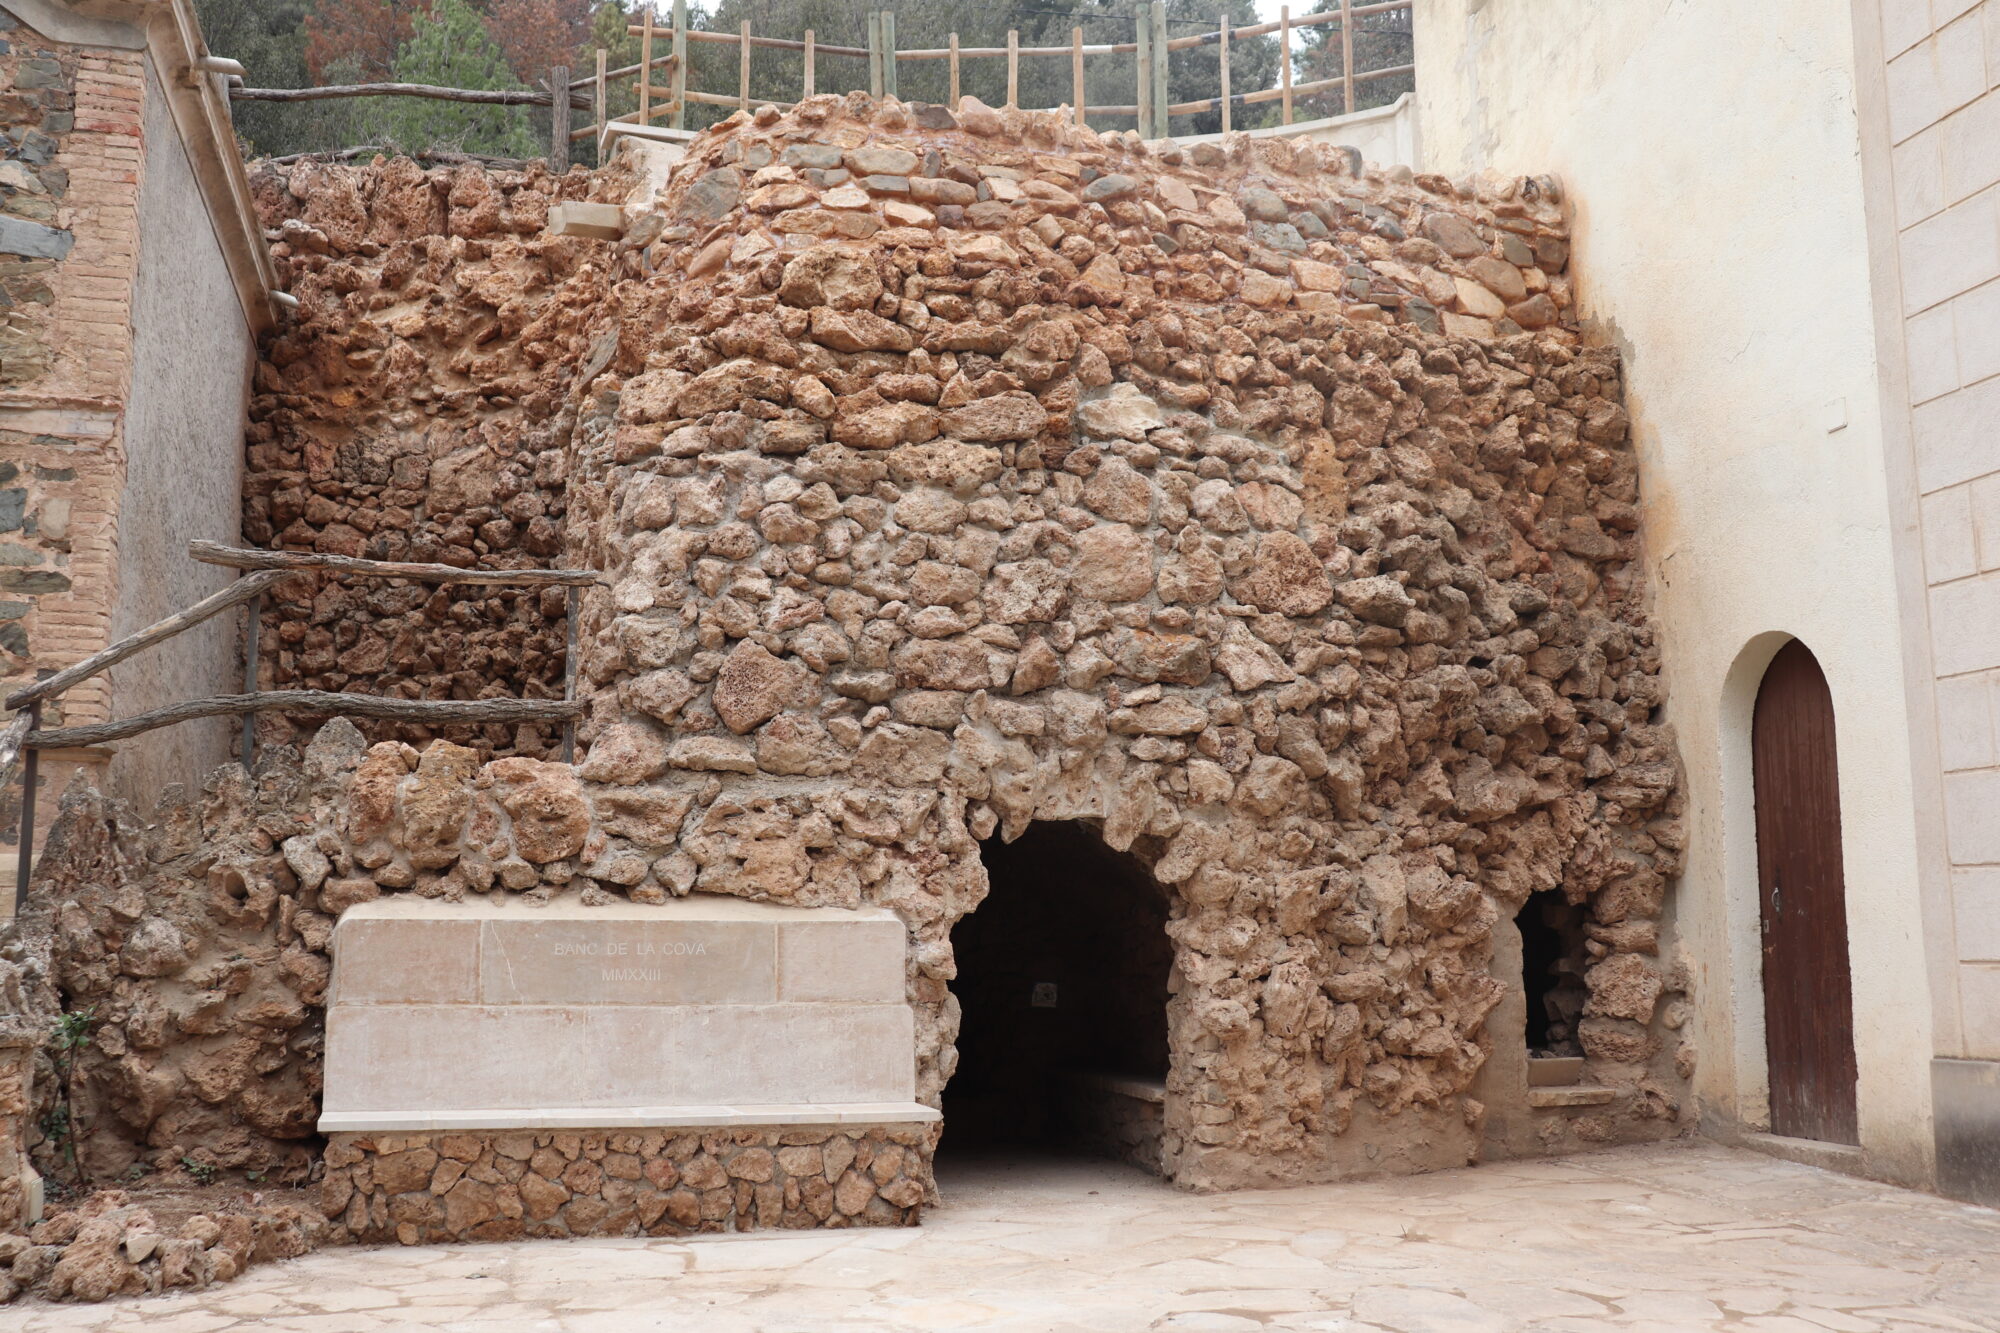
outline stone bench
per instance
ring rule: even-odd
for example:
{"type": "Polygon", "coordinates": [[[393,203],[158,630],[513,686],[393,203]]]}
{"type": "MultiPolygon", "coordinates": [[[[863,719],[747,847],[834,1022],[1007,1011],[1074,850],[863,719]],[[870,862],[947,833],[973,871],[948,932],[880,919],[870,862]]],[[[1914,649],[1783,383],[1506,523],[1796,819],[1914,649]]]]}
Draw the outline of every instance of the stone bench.
{"type": "Polygon", "coordinates": [[[905,929],[888,910],[795,909],[703,894],[663,905],[583,906],[572,898],[537,908],[509,898],[452,903],[401,896],[360,904],[343,914],[334,932],[321,1132],[890,1124],[932,1121],[938,1113],[914,1101],[914,1016],[905,994],[905,929]]]}

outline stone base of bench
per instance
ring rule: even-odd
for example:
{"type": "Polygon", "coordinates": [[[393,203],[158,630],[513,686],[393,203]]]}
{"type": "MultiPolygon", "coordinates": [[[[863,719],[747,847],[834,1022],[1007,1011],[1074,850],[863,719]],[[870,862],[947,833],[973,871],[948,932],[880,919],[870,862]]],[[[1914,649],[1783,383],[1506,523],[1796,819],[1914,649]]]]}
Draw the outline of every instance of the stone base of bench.
{"type": "Polygon", "coordinates": [[[932,1190],[936,1124],[908,1121],[890,1124],[489,1130],[333,1132],[326,1151],[321,1203],[327,1215],[355,1241],[411,1244],[532,1237],[665,1236],[732,1230],[915,1225],[932,1190]]]}

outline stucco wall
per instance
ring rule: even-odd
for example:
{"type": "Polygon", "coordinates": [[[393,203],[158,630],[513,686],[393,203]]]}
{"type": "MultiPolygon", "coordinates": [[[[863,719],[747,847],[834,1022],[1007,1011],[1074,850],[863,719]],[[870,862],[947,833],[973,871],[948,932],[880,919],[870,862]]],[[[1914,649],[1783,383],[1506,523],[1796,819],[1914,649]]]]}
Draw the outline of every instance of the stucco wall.
{"type": "Polygon", "coordinates": [[[1933,1073],[1939,1188],[1962,1197],[2000,1204],[2000,440],[1992,425],[2000,413],[2000,4],[1992,0],[1855,0],[1862,161],[1877,291],[1875,331],[1882,364],[1886,461],[1898,531],[1918,832],[1924,856],[1928,950],[1937,1020],[1933,1073]]]}
{"type": "Polygon", "coordinates": [[[1932,1012],[1926,974],[1909,740],[1854,106],[1854,47],[1848,7],[1793,0],[1750,6],[1720,0],[1429,0],[1416,11],[1420,119],[1427,168],[1448,173],[1483,167],[1559,175],[1574,213],[1572,266],[1587,327],[1625,353],[1658,617],[1695,820],[1678,916],[1696,966],[1698,1093],[1707,1122],[1722,1131],[1765,1124],[1767,1098],[1748,737],[1751,703],[1765,664],[1788,636],[1804,639],[1825,667],[1836,705],[1863,1147],[1867,1169],[1896,1179],[1929,1179],[1932,1012]]]}
{"type": "MultiPolygon", "coordinates": [[[[1419,149],[1417,106],[1414,94],[1405,94],[1389,105],[1348,114],[1249,131],[1252,137],[1289,137],[1356,148],[1367,163],[1384,168],[1395,166],[1418,167],[1419,149]]],[[[1177,141],[1184,144],[1222,139],[1220,133],[1200,136],[1179,136],[1177,141]]]]}
{"type": "MultiPolygon", "coordinates": [[[[119,591],[111,637],[127,635],[228,585],[231,572],[190,562],[185,546],[192,537],[235,542],[239,531],[244,406],[254,348],[220,247],[154,67],[148,59],[144,122],[144,163],[139,198],[141,246],[132,306],[133,358],[126,430],[127,478],[120,506],[119,591]]],[[[114,671],[120,715],[241,688],[241,616],[225,614],[114,671]]],[[[113,765],[113,782],[144,801],[169,782],[187,782],[232,756],[233,720],[214,719],[163,729],[122,744],[113,765]]]]}
{"type": "Polygon", "coordinates": [[[2000,3],[1907,0],[1879,8],[1889,167],[1881,192],[1894,243],[1883,299],[1899,328],[1909,412],[1908,453],[1920,508],[1922,584],[1931,616],[1916,621],[1935,681],[1946,861],[1953,909],[1944,964],[1952,974],[1939,1054],[2000,1059],[2000,740],[1994,699],[2000,694],[2000,438],[1993,426],[2000,418],[2000,3]]]}

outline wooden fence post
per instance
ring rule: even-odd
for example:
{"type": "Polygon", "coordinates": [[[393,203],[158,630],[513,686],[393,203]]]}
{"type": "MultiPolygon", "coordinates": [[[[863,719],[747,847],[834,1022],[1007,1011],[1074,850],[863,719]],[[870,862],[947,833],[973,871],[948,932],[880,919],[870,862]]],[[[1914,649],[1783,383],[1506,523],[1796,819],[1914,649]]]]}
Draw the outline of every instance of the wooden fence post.
{"type": "Polygon", "coordinates": [[[569,65],[556,65],[551,68],[548,80],[551,96],[551,125],[548,158],[549,169],[552,174],[559,175],[566,173],[569,165],[570,113],[569,65]]]}
{"type": "MultiPolygon", "coordinates": [[[[25,906],[34,859],[36,790],[39,778],[39,748],[27,747],[23,758],[22,791],[20,802],[20,836],[17,866],[17,882],[15,894],[15,913],[18,918],[25,906]]],[[[29,704],[30,730],[39,730],[42,710],[41,700],[29,704]]]]}
{"type": "Polygon", "coordinates": [[[1352,114],[1355,109],[1354,76],[1354,59],[1352,33],[1353,15],[1353,0],[1342,0],[1341,33],[1343,70],[1344,114],[1352,114]]]}
{"type": "Polygon", "coordinates": [[[803,76],[802,99],[815,96],[815,30],[808,29],[804,31],[803,76]]]}
{"type": "Polygon", "coordinates": [[[1007,91],[1006,106],[1013,107],[1018,105],[1019,43],[1018,30],[1009,30],[1007,52],[1007,91]]]}
{"type": "MultiPolygon", "coordinates": [[[[249,601],[247,614],[245,674],[243,692],[250,695],[259,692],[259,670],[261,613],[263,605],[263,597],[260,592],[249,601]]],[[[254,714],[246,714],[241,729],[240,757],[246,772],[254,772],[255,740],[254,714]]]]}
{"type": "MultiPolygon", "coordinates": [[[[650,2],[644,5],[640,60],[641,66],[638,76],[638,90],[637,123],[643,126],[650,123],[650,83],[653,48],[653,11],[650,2]]],[[[681,3],[677,0],[676,13],[677,37],[681,3]]]]}
{"type": "Polygon", "coordinates": [[[751,23],[746,20],[740,24],[739,47],[740,54],[739,71],[739,108],[746,111],[749,109],[750,69],[752,45],[751,40],[751,23]]]}
{"type": "Polygon", "coordinates": [[[883,84],[884,97],[898,98],[896,15],[894,10],[883,10],[881,14],[883,84]]]}
{"type": "Polygon", "coordinates": [[[601,152],[605,127],[608,119],[607,97],[608,93],[607,71],[608,51],[600,46],[595,53],[595,73],[594,102],[595,142],[601,152]]]}
{"type": "Polygon", "coordinates": [[[1293,123],[1293,112],[1291,34],[1290,11],[1289,6],[1282,6],[1280,22],[1281,48],[1282,124],[1289,125],[1293,123]]]}
{"type": "Polygon", "coordinates": [[[1152,99],[1152,68],[1149,19],[1143,13],[1135,24],[1135,82],[1136,106],[1135,127],[1142,138],[1150,138],[1153,118],[1152,99]]]}
{"type": "Polygon", "coordinates": [[[1165,0],[1152,0],[1149,21],[1153,65],[1154,119],[1150,137],[1160,139],[1171,137],[1169,108],[1172,102],[1165,0]]]}
{"type": "Polygon", "coordinates": [[[1232,128],[1230,62],[1230,41],[1231,25],[1229,16],[1226,11],[1221,16],[1219,58],[1221,117],[1221,131],[1227,135],[1232,128]]]}
{"type": "MultiPolygon", "coordinates": [[[[670,121],[672,128],[681,129],[685,127],[687,99],[685,95],[688,75],[687,9],[686,0],[674,0],[672,16],[673,26],[671,52],[675,58],[670,84],[673,107],[670,121]]],[[[650,78],[650,65],[644,77],[650,78]]]]}
{"type": "Polygon", "coordinates": [[[882,29],[881,14],[871,11],[867,16],[868,67],[869,89],[871,96],[881,98],[883,91],[883,78],[881,44],[882,29]]]}
{"type": "Polygon", "coordinates": [[[955,31],[949,34],[949,107],[954,113],[958,111],[961,99],[959,51],[959,38],[955,31]]]}
{"type": "Polygon", "coordinates": [[[1075,124],[1080,128],[1087,127],[1086,115],[1083,46],[1083,33],[1081,26],[1072,28],[1072,68],[1075,124]]]}

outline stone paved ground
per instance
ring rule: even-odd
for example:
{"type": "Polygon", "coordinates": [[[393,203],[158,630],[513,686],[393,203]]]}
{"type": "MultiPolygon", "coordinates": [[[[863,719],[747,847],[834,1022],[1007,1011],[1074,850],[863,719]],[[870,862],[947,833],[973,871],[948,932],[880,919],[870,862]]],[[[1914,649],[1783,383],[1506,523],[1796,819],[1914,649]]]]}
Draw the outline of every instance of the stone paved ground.
{"type": "Polygon", "coordinates": [[[1124,1168],[1075,1162],[969,1169],[945,1177],[951,1200],[919,1229],[714,1237],[685,1242],[635,1240],[333,1251],[263,1268],[215,1291],[89,1307],[33,1307],[0,1312],[0,1329],[288,1333],[461,1330],[465,1333],[762,1333],[981,1329],[1018,1331],[1209,1330],[1747,1330],[1819,1333],[1890,1329],[2000,1330],[2000,1214],[1699,1142],[1340,1186],[1208,1196],[1183,1195],[1124,1168]]]}

